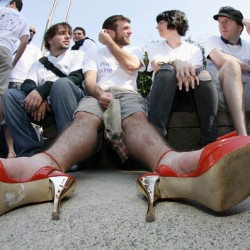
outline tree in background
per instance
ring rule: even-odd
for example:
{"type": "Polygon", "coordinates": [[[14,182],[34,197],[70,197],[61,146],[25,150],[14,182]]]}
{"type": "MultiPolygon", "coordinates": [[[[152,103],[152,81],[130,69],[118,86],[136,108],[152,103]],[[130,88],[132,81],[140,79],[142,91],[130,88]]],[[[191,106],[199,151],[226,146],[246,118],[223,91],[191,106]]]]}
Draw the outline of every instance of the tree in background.
{"type": "Polygon", "coordinates": [[[144,57],[144,63],[146,67],[145,71],[141,72],[140,71],[138,75],[137,82],[138,92],[144,97],[146,97],[148,94],[149,93],[152,82],[152,71],[150,72],[147,71],[148,63],[148,56],[147,52],[145,52],[144,57]]]}

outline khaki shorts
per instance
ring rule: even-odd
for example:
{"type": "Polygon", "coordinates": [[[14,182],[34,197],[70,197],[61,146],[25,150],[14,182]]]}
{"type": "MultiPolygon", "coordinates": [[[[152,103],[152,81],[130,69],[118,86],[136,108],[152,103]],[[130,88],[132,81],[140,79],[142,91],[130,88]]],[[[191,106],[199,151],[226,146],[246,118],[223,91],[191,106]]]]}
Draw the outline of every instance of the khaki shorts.
{"type": "Polygon", "coordinates": [[[11,69],[12,63],[12,55],[10,51],[6,47],[0,46],[0,94],[1,96],[4,92],[4,91],[8,89],[9,79],[9,74],[11,69]]]}
{"type": "MultiPolygon", "coordinates": [[[[111,87],[105,92],[109,92],[112,93],[113,97],[117,99],[119,99],[121,108],[121,118],[122,120],[131,115],[137,112],[142,112],[146,114],[147,114],[147,110],[148,104],[147,100],[137,93],[132,91],[116,87],[111,87]]],[[[98,117],[102,120],[103,120],[103,114],[105,110],[99,103],[99,102],[96,98],[89,96],[85,96],[80,102],[77,109],[76,109],[75,113],[80,112],[85,112],[90,113],[97,116],[98,117]]]]}
{"type": "MultiPolygon", "coordinates": [[[[250,74],[244,74],[243,76],[242,74],[243,81],[244,97],[245,109],[246,111],[250,111],[250,74]]],[[[223,91],[220,84],[219,79],[219,73],[214,80],[218,94],[219,102],[219,111],[228,111],[227,103],[226,102],[223,91]]]]}

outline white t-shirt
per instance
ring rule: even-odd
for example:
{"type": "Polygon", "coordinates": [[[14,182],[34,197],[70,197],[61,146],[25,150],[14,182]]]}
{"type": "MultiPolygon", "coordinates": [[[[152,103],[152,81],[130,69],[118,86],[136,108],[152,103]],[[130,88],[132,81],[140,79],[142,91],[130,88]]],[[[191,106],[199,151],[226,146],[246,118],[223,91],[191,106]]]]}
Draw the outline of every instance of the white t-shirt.
{"type": "Polygon", "coordinates": [[[29,27],[28,23],[21,13],[17,10],[12,8],[7,7],[3,7],[1,8],[0,9],[0,46],[6,47],[10,50],[12,54],[15,52],[15,45],[18,39],[25,35],[29,35],[29,27]]]}
{"type": "Polygon", "coordinates": [[[37,61],[42,57],[42,53],[39,47],[35,45],[31,44],[27,44],[26,48],[23,54],[15,66],[11,71],[10,75],[9,82],[17,82],[21,83],[25,80],[30,67],[31,66],[33,62],[37,61]]]}
{"type": "MultiPolygon", "coordinates": [[[[250,42],[241,39],[241,44],[237,45],[233,45],[224,43],[221,38],[222,37],[217,36],[213,36],[206,40],[205,45],[205,56],[206,58],[213,49],[218,48],[225,52],[225,53],[233,56],[248,64],[250,64],[250,42]]],[[[207,68],[211,75],[216,79],[218,75],[219,69],[212,61],[213,60],[208,59],[207,62],[207,68]]]]}
{"type": "Polygon", "coordinates": [[[96,49],[97,47],[96,43],[93,41],[89,39],[86,39],[83,44],[83,45],[79,47],[79,51],[80,50],[86,53],[88,51],[92,49],[96,49]]]}
{"type": "Polygon", "coordinates": [[[163,40],[159,41],[153,42],[149,44],[148,43],[147,50],[149,60],[148,71],[152,71],[153,69],[151,65],[152,61],[156,59],[156,62],[173,60],[177,60],[178,59],[191,64],[192,65],[198,65],[202,66],[203,64],[203,59],[201,49],[197,46],[193,44],[191,44],[183,40],[180,46],[176,48],[173,48],[169,46],[166,42],[166,40],[163,40]]]}
{"type": "MultiPolygon", "coordinates": [[[[106,90],[110,87],[115,86],[124,88],[133,91],[137,91],[137,81],[138,71],[129,72],[124,69],[118,62],[108,48],[106,46],[99,49],[91,50],[86,53],[86,59],[83,65],[83,73],[90,70],[93,70],[97,72],[97,82],[100,87],[104,90],[106,90]]],[[[144,54],[142,48],[132,47],[131,46],[122,48],[126,51],[130,53],[135,57],[141,62],[143,66],[141,67],[139,71],[144,71],[145,69],[143,58],[144,54]]]]}
{"type": "MultiPolygon", "coordinates": [[[[48,56],[48,60],[56,67],[65,74],[67,75],[72,72],[78,70],[82,68],[83,59],[85,54],[81,51],[68,49],[67,51],[57,57],[52,56],[50,55],[48,56]]],[[[47,81],[56,81],[59,77],[52,72],[52,71],[45,68],[43,64],[42,65],[39,61],[35,61],[31,66],[27,75],[26,79],[30,79],[34,81],[39,86],[43,84],[47,81]]]]}

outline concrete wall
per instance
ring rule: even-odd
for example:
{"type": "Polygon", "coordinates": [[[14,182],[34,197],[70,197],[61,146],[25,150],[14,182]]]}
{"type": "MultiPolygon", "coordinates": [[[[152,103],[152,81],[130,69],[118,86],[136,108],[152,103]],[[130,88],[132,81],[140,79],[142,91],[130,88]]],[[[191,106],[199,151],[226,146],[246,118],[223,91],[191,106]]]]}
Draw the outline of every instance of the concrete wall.
{"type": "MultiPolygon", "coordinates": [[[[173,112],[168,127],[168,134],[166,139],[170,146],[179,151],[196,149],[199,148],[199,139],[200,125],[197,113],[195,112],[173,112]]],[[[218,123],[218,136],[220,136],[230,132],[234,130],[232,120],[228,112],[219,112],[217,117],[218,123]]],[[[246,117],[247,117],[247,121],[248,133],[250,133],[250,112],[247,112],[246,117]]]]}

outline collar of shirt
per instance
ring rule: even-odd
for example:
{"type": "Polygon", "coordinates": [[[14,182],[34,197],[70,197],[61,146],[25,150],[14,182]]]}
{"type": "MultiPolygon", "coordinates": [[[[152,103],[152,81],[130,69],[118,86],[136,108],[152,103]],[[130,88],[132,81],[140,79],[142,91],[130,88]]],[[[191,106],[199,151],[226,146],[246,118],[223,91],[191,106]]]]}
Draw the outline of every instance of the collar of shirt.
{"type": "MultiPolygon", "coordinates": [[[[224,39],[221,35],[221,40],[226,44],[234,45],[235,44],[230,43],[227,39],[224,39]]],[[[241,38],[239,38],[238,43],[236,45],[242,45],[241,38]]]]}

